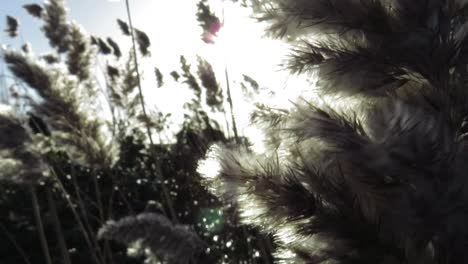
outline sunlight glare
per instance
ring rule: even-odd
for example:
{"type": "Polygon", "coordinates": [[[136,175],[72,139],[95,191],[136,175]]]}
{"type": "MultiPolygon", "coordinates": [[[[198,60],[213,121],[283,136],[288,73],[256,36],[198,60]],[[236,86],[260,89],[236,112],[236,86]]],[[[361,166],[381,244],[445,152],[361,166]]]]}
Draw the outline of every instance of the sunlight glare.
{"type": "Polygon", "coordinates": [[[258,154],[262,154],[266,152],[265,139],[265,135],[262,130],[255,126],[247,126],[244,130],[244,134],[249,140],[252,145],[250,148],[254,153],[258,154]]]}
{"type": "Polygon", "coordinates": [[[209,180],[212,180],[216,178],[219,174],[221,170],[221,167],[220,162],[216,154],[219,150],[219,146],[215,145],[208,150],[208,151],[205,159],[199,162],[198,166],[197,171],[201,176],[209,180]]]}
{"type": "MultiPolygon", "coordinates": [[[[152,59],[144,58],[140,60],[144,74],[143,85],[148,104],[173,114],[171,120],[176,124],[180,124],[183,119],[182,105],[193,97],[193,92],[173,80],[168,74],[175,69],[180,69],[180,55],[184,55],[194,71],[196,67],[196,55],[200,56],[212,64],[218,82],[223,89],[226,99],[226,77],[228,77],[234,106],[234,113],[240,134],[250,137],[255,146],[256,151],[262,151],[262,144],[259,135],[247,130],[250,126],[249,120],[250,114],[254,109],[254,102],[260,102],[288,109],[305,90],[310,91],[312,86],[308,78],[292,76],[287,70],[283,70],[281,65],[289,52],[290,46],[283,41],[269,38],[265,36],[266,24],[257,22],[252,16],[250,10],[230,1],[208,0],[211,9],[223,22],[219,31],[213,39],[213,44],[207,44],[202,39],[202,31],[195,16],[197,9],[196,5],[198,1],[174,0],[165,2],[153,1],[136,2],[134,8],[135,20],[134,24],[147,33],[152,43],[152,59]],[[260,92],[252,102],[246,99],[240,87],[244,74],[253,77],[260,85],[260,92]],[[158,67],[166,77],[164,86],[159,89],[155,89],[155,81],[153,76],[154,66],[158,67]]],[[[218,115],[220,124],[225,124],[222,115],[218,115]]],[[[230,109],[226,102],[225,108],[229,113],[230,109]]]]}

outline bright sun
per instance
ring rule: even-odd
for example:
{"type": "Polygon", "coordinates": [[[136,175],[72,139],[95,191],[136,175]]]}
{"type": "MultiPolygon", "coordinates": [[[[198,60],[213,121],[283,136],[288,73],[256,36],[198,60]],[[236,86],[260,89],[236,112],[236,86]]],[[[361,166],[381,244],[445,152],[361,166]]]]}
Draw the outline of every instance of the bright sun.
{"type": "MultiPolygon", "coordinates": [[[[287,70],[282,70],[280,65],[287,56],[290,47],[282,41],[265,37],[265,24],[259,23],[253,18],[249,8],[245,8],[232,1],[214,0],[208,0],[209,6],[223,22],[222,27],[215,38],[213,44],[208,44],[202,41],[201,36],[202,31],[196,18],[198,0],[172,0],[168,1],[146,0],[134,0],[129,2],[132,10],[133,26],[147,33],[151,41],[151,58],[140,58],[139,63],[143,73],[142,83],[147,105],[151,109],[173,114],[171,120],[174,125],[180,124],[183,120],[183,114],[182,107],[193,95],[191,91],[172,79],[169,73],[180,68],[180,55],[184,55],[192,66],[192,71],[195,71],[197,55],[204,58],[212,65],[219,83],[226,93],[226,81],[225,70],[227,69],[234,107],[234,112],[239,133],[246,136],[255,137],[260,134],[249,127],[249,113],[253,109],[255,101],[262,101],[282,107],[287,107],[291,100],[295,100],[301,90],[310,86],[305,80],[289,74],[287,70]],[[240,85],[244,75],[248,75],[257,81],[260,86],[261,94],[248,100],[244,97],[240,85]],[[161,88],[156,87],[154,72],[154,67],[158,67],[164,76],[165,85],[161,88]]],[[[121,46],[122,50],[130,50],[131,44],[128,38],[116,30],[115,33],[108,32],[121,46]]],[[[104,74],[105,65],[110,62],[104,59],[99,61],[101,68],[97,70],[104,74]]],[[[125,1],[116,1],[111,4],[119,6],[124,11],[125,1]]],[[[97,24],[95,29],[88,28],[94,35],[102,26],[97,24]]],[[[229,105],[225,105],[225,110],[230,111],[229,105]]],[[[224,126],[223,120],[220,124],[224,126]]]]}
{"type": "MultiPolygon", "coordinates": [[[[306,77],[291,76],[287,70],[283,70],[280,65],[284,60],[289,52],[289,45],[282,41],[275,40],[265,36],[266,25],[258,22],[253,18],[249,8],[245,8],[232,1],[214,0],[208,0],[209,6],[223,22],[221,29],[213,40],[214,44],[208,44],[202,41],[201,36],[202,31],[196,18],[198,0],[172,0],[168,1],[146,0],[134,0],[129,2],[132,10],[133,26],[147,33],[151,41],[151,57],[138,60],[142,71],[142,81],[146,102],[150,109],[172,114],[171,122],[176,126],[183,122],[183,106],[193,95],[190,90],[183,87],[170,76],[170,72],[180,68],[180,55],[185,56],[195,72],[197,55],[204,58],[212,65],[219,83],[226,94],[226,68],[228,74],[234,108],[233,110],[240,135],[247,136],[260,143],[261,133],[249,126],[249,113],[254,109],[254,102],[260,101],[267,104],[287,108],[291,106],[290,102],[295,101],[298,96],[303,95],[304,90],[310,90],[310,85],[306,77]],[[240,85],[244,75],[248,75],[257,81],[260,86],[260,94],[248,100],[243,95],[240,85]],[[155,66],[163,73],[165,85],[161,88],[156,87],[154,72],[155,66]]],[[[109,34],[120,44],[122,50],[130,50],[131,46],[129,39],[118,31],[97,33],[102,26],[97,24],[95,29],[89,28],[90,32],[100,35],[109,34]]],[[[105,65],[110,62],[104,59],[99,61],[100,66],[98,70],[102,76],[96,75],[99,81],[104,82],[104,73],[105,65]]],[[[116,1],[112,3],[125,11],[125,1],[116,1]]],[[[126,20],[125,12],[116,15],[126,20]]],[[[229,112],[231,108],[226,104],[225,109],[229,112]]],[[[226,127],[224,120],[218,124],[226,127]]],[[[229,117],[229,127],[233,128],[229,117]]],[[[105,113],[110,119],[110,113],[105,113]]],[[[225,127],[225,131],[231,130],[225,127]]]]}
{"type": "MultiPolygon", "coordinates": [[[[243,74],[253,77],[266,90],[280,93],[283,100],[286,104],[291,97],[290,92],[296,93],[293,88],[283,89],[293,81],[298,88],[297,78],[291,78],[286,71],[281,71],[280,64],[287,54],[288,46],[281,41],[265,37],[265,25],[258,23],[252,18],[248,8],[244,8],[230,1],[213,0],[208,2],[211,8],[224,23],[214,40],[214,44],[207,44],[201,40],[201,30],[195,17],[197,0],[190,1],[184,0],[173,0],[171,1],[149,1],[144,5],[135,1],[134,7],[136,16],[135,23],[151,36],[153,45],[152,56],[155,61],[143,61],[144,71],[151,74],[155,65],[161,69],[166,74],[175,69],[179,68],[179,55],[185,55],[194,68],[197,54],[211,63],[216,74],[219,83],[225,91],[225,68],[227,68],[233,101],[236,119],[241,135],[249,134],[248,124],[249,114],[253,107],[252,101],[247,102],[242,94],[240,84],[243,74]]],[[[144,82],[149,101],[165,112],[173,112],[174,123],[183,119],[180,109],[192,93],[181,91],[180,84],[168,82],[162,89],[154,89],[153,78],[146,78],[144,82]]],[[[263,96],[256,99],[265,100],[263,96]]]]}

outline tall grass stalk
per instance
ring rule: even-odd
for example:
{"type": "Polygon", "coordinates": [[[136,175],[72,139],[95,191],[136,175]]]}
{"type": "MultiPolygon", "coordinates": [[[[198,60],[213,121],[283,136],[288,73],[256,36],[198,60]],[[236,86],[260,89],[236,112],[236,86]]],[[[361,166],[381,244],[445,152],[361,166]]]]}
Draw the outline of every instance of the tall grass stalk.
{"type": "Polygon", "coordinates": [[[232,98],[230,88],[229,73],[228,75],[227,63],[225,63],[225,78],[227,94],[227,100],[229,104],[230,108],[231,119],[232,121],[232,126],[235,139],[237,143],[240,143],[240,139],[238,133],[235,116],[234,114],[234,110],[232,98]]]}
{"type": "MultiPolygon", "coordinates": [[[[96,238],[91,225],[89,219],[83,199],[81,195],[81,191],[78,184],[76,180],[76,176],[73,169],[72,170],[71,177],[74,188],[78,206],[81,212],[83,220],[81,221],[83,227],[82,230],[88,238],[88,243],[91,250],[96,249],[96,259],[97,263],[106,263],[104,258],[100,250],[99,245],[96,238]]],[[[79,219],[79,215],[75,216],[79,219]]],[[[92,177],[94,182],[94,177],[92,177]]]]}
{"type": "MultiPolygon", "coordinates": [[[[55,170],[51,168],[50,171],[57,183],[60,191],[62,192],[68,205],[71,210],[74,217],[77,222],[79,227],[88,247],[89,247],[92,257],[96,263],[105,263],[102,257],[98,257],[97,255],[100,251],[97,243],[94,243],[94,247],[89,234],[93,232],[88,232],[84,224],[74,206],[69,195],[55,171],[55,170]]],[[[77,204],[83,205],[81,200],[77,204]]],[[[94,238],[94,234],[92,237],[94,238]]]]}
{"type": "Polygon", "coordinates": [[[49,208],[51,213],[55,231],[58,243],[62,258],[62,263],[65,264],[72,264],[69,254],[65,239],[63,233],[60,220],[57,212],[57,208],[56,203],[54,199],[52,191],[49,189],[46,190],[49,208]]]}
{"type": "MultiPolygon", "coordinates": [[[[231,92],[230,87],[230,82],[229,78],[228,67],[227,59],[225,56],[224,61],[224,71],[226,87],[227,96],[227,100],[230,107],[230,111],[232,124],[232,127],[235,139],[238,144],[240,143],[240,139],[238,133],[235,116],[231,92]]],[[[222,12],[222,18],[223,24],[225,27],[226,23],[226,20],[224,3],[223,1],[222,12]]],[[[226,52],[226,50],[223,51],[226,52]]]]}
{"type": "MultiPolygon", "coordinates": [[[[88,231],[85,227],[71,200],[70,195],[66,190],[62,182],[58,176],[54,168],[50,166],[47,167],[51,173],[61,192],[65,198],[65,200],[71,210],[74,217],[77,222],[92,256],[96,264],[100,263],[104,264],[106,263],[103,257],[101,256],[99,246],[90,226],[87,220],[86,210],[82,210],[82,216],[86,223],[88,228],[88,231]],[[92,234],[93,240],[90,239],[90,235],[88,234],[92,234]],[[90,243],[93,241],[94,244],[90,243]]],[[[84,209],[84,205],[79,192],[79,188],[73,173],[71,173],[72,178],[78,200],[78,204],[80,208],[84,209]]],[[[64,264],[67,264],[67,257],[70,262],[68,251],[64,239],[62,242],[59,237],[59,244],[63,243],[65,245],[58,245],[62,248],[65,247],[67,253],[61,253],[64,257],[64,264]]],[[[60,228],[60,221],[57,216],[56,223],[56,228],[60,228]]],[[[51,195],[52,202],[54,202],[52,197],[51,195]]],[[[43,133],[46,131],[40,131],[43,133]]],[[[47,191],[50,192],[50,190],[47,191]]]]}
{"type": "MultiPolygon", "coordinates": [[[[147,113],[143,94],[142,89],[140,71],[139,73],[138,59],[136,47],[136,43],[134,30],[132,22],[132,18],[130,9],[129,0],[125,0],[128,19],[132,44],[133,55],[135,65],[135,69],[137,77],[138,91],[143,113],[146,119],[149,119],[147,113]]],[[[161,181],[161,187],[163,194],[165,200],[169,209],[171,219],[174,223],[178,223],[177,216],[174,208],[168,191],[166,187],[164,182],[162,173],[161,173],[159,164],[155,165],[157,172],[155,173],[153,168],[149,165],[149,170],[157,176],[161,181]]],[[[147,135],[150,142],[151,149],[153,150],[155,145],[152,137],[150,125],[145,123],[147,135]]]]}
{"type": "Polygon", "coordinates": [[[104,224],[105,220],[104,211],[102,199],[98,181],[97,177],[99,176],[94,174],[96,173],[91,173],[93,174],[91,178],[92,178],[96,199],[97,204],[99,213],[99,218],[102,224],[103,222],[104,224]]]}
{"type": "Polygon", "coordinates": [[[8,239],[13,245],[21,256],[24,261],[25,264],[32,264],[28,257],[27,256],[24,250],[16,241],[16,240],[4,225],[0,222],[0,228],[8,239]]]}
{"type": "Polygon", "coordinates": [[[44,257],[47,264],[52,264],[52,262],[48,245],[40,212],[40,208],[39,203],[37,196],[36,187],[32,184],[28,184],[29,191],[31,195],[34,215],[35,220],[39,237],[41,246],[42,248],[44,257]]]}

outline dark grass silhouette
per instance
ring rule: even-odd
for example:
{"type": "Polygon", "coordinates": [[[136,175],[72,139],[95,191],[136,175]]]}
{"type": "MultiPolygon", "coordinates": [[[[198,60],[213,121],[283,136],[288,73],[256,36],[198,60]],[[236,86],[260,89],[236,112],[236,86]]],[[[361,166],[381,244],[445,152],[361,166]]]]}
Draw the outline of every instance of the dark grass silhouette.
{"type": "MultiPolygon", "coordinates": [[[[232,142],[212,115],[216,113],[225,113],[223,91],[209,62],[200,57],[193,65],[182,56],[180,68],[170,73],[179,86],[194,91],[194,98],[181,109],[184,114],[183,124],[177,132],[169,131],[171,115],[147,108],[141,88],[139,70],[140,61],[151,57],[152,47],[149,36],[135,28],[130,21],[130,9],[127,0],[128,22],[119,19],[116,25],[133,45],[131,50],[121,50],[118,42],[104,36],[91,36],[68,18],[64,0],[51,0],[41,4],[29,4],[22,7],[37,20],[52,49],[49,54],[35,56],[32,49],[4,49],[0,55],[8,68],[11,80],[15,81],[9,91],[9,107],[0,109],[0,169],[0,215],[6,216],[0,221],[0,233],[7,239],[0,249],[0,263],[103,263],[219,263],[223,262],[244,263],[271,263],[270,251],[265,245],[265,238],[256,231],[239,225],[237,218],[200,184],[196,169],[198,161],[213,142],[232,142]],[[111,117],[106,119],[98,106],[108,107],[111,117]],[[140,254],[130,256],[126,251],[137,248],[140,254]],[[164,142],[167,135],[173,135],[173,142],[164,142]],[[160,143],[154,143],[151,137],[159,137],[160,143]]],[[[6,18],[6,34],[23,39],[20,20],[6,18]]],[[[155,67],[154,85],[163,89],[167,77],[155,67]]],[[[246,88],[246,80],[239,84],[246,88]]]]}
{"type": "Polygon", "coordinates": [[[258,154],[243,146],[215,146],[200,167],[202,173],[214,168],[213,173],[204,173],[205,183],[213,193],[236,206],[243,222],[272,234],[282,248],[276,254],[278,263],[322,263],[451,264],[468,262],[468,197],[467,180],[468,152],[466,141],[468,105],[467,96],[468,29],[467,25],[468,3],[458,0],[278,0],[258,2],[257,8],[263,13],[258,19],[271,22],[269,32],[274,36],[298,41],[288,65],[293,73],[307,74],[314,72],[318,75],[317,92],[322,96],[335,96],[344,100],[352,98],[358,102],[352,111],[344,111],[334,104],[300,98],[292,108],[278,111],[264,106],[253,115],[253,122],[263,128],[268,136],[266,153],[258,154]]]}

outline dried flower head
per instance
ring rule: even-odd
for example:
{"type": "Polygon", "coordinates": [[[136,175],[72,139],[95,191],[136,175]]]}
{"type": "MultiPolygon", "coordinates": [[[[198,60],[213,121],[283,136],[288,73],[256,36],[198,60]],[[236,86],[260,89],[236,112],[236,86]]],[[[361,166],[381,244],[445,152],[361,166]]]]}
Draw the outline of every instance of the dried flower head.
{"type": "Polygon", "coordinates": [[[107,73],[109,77],[110,77],[112,81],[115,81],[116,78],[120,76],[119,69],[115,67],[108,65],[107,66],[107,73]]]}
{"type": "Polygon", "coordinates": [[[77,77],[80,82],[86,80],[90,77],[91,59],[91,52],[88,40],[77,25],[72,25],[70,28],[70,38],[69,49],[67,53],[67,60],[66,62],[69,72],[77,77]]]}
{"type": "Polygon", "coordinates": [[[112,50],[106,42],[100,38],[97,38],[98,48],[99,46],[99,52],[105,55],[108,55],[112,53],[112,50]]]}
{"type": "Polygon", "coordinates": [[[222,90],[218,83],[214,72],[212,67],[210,63],[198,56],[198,68],[197,73],[202,85],[205,89],[206,95],[206,104],[214,109],[218,109],[220,112],[223,108],[223,95],[222,90]]]}
{"type": "Polygon", "coordinates": [[[163,86],[164,85],[163,76],[160,70],[156,67],[155,66],[154,72],[155,70],[155,75],[157,83],[157,87],[159,88],[163,86]]]}
{"type": "Polygon", "coordinates": [[[197,19],[200,25],[203,30],[202,39],[205,43],[211,44],[215,43],[213,39],[221,28],[221,24],[220,20],[211,10],[206,0],[200,0],[197,5],[198,9],[197,14],[197,19]]]}
{"type": "Polygon", "coordinates": [[[117,24],[118,22],[119,27],[124,35],[129,36],[131,36],[130,30],[128,24],[125,22],[119,19],[117,19],[117,24]]]}
{"type": "Polygon", "coordinates": [[[107,43],[112,47],[113,53],[117,58],[120,58],[122,55],[119,45],[111,38],[109,36],[107,39],[107,43]]]}
{"type": "Polygon", "coordinates": [[[180,56],[180,60],[182,72],[182,77],[184,78],[184,82],[188,85],[191,90],[193,90],[198,100],[201,98],[201,88],[197,80],[190,70],[191,65],[189,64],[184,56],[180,56]]]}
{"type": "Polygon", "coordinates": [[[101,122],[97,119],[91,117],[85,110],[80,107],[80,100],[83,100],[78,91],[79,82],[75,80],[66,78],[66,74],[52,71],[48,72],[42,67],[32,61],[23,55],[19,53],[9,51],[5,53],[4,58],[10,69],[15,76],[26,83],[38,93],[43,99],[41,103],[31,102],[34,112],[46,122],[50,127],[53,143],[57,148],[65,150],[74,161],[96,168],[105,167],[111,167],[115,163],[117,151],[114,142],[109,142],[103,134],[101,122]]]}
{"type": "Polygon", "coordinates": [[[97,37],[96,37],[92,35],[90,37],[91,44],[94,45],[98,46],[98,42],[97,37]]]}
{"type": "Polygon", "coordinates": [[[149,48],[151,44],[150,40],[146,33],[137,29],[134,29],[135,33],[135,37],[140,51],[143,56],[149,56],[150,54],[149,48]]]}
{"type": "Polygon", "coordinates": [[[178,71],[172,71],[170,74],[174,79],[176,82],[179,80],[180,76],[177,72],[178,71]]]}
{"type": "Polygon", "coordinates": [[[44,12],[42,7],[38,4],[25,4],[27,5],[23,5],[23,8],[31,15],[37,18],[42,18],[44,12]]]}
{"type": "Polygon", "coordinates": [[[30,61],[25,57],[19,53],[11,52],[4,52],[4,59],[15,76],[22,80],[32,88],[39,92],[42,96],[46,96],[46,95],[51,88],[51,81],[49,76],[45,70],[41,67],[35,64],[30,61]]]}
{"type": "Polygon", "coordinates": [[[21,46],[21,50],[25,53],[30,53],[31,51],[31,47],[30,43],[26,43],[22,45],[21,46]]]}
{"type": "Polygon", "coordinates": [[[172,261],[170,263],[188,263],[194,259],[204,249],[205,244],[195,233],[184,226],[180,225],[174,225],[165,217],[159,214],[151,213],[143,213],[135,216],[129,216],[116,221],[110,220],[99,230],[98,235],[99,239],[107,239],[116,241],[127,245],[139,241],[143,247],[148,248],[159,258],[172,261]]]}
{"type": "Polygon", "coordinates": [[[37,182],[47,175],[48,170],[42,162],[40,156],[32,147],[35,143],[29,134],[29,133],[18,120],[8,113],[0,113],[0,166],[3,170],[0,174],[0,180],[21,183],[35,183],[37,182]]]}
{"type": "Polygon", "coordinates": [[[7,15],[6,18],[7,27],[5,31],[6,32],[7,32],[9,36],[13,38],[17,36],[18,36],[18,29],[19,23],[17,19],[13,17],[7,15]]]}
{"type": "Polygon", "coordinates": [[[44,12],[42,18],[44,21],[44,25],[42,29],[49,41],[50,45],[54,48],[56,48],[58,52],[64,52],[68,50],[70,41],[70,27],[67,21],[67,14],[63,0],[51,0],[45,3],[44,8],[44,12]]]}

